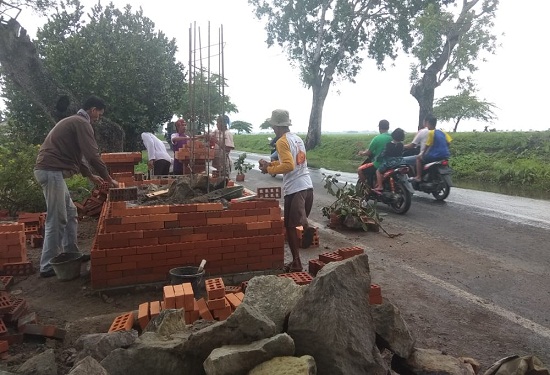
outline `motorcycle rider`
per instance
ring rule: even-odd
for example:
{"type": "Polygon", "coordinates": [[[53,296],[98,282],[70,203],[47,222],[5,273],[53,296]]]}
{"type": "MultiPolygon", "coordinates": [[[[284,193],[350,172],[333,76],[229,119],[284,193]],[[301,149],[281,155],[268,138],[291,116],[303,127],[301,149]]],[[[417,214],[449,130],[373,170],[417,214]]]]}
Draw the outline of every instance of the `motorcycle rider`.
{"type": "Polygon", "coordinates": [[[428,122],[424,119],[421,127],[418,131],[411,143],[404,145],[404,150],[411,150],[419,146],[419,150],[418,154],[412,154],[408,156],[403,156],[403,162],[414,167],[416,164],[417,156],[423,154],[425,148],[429,130],[428,127],[428,122]]]}
{"type": "Polygon", "coordinates": [[[427,116],[425,120],[428,124],[428,136],[426,142],[426,146],[422,154],[417,156],[417,166],[416,164],[417,174],[414,180],[421,181],[422,175],[423,164],[445,159],[450,157],[449,145],[452,139],[448,134],[439,129],[436,129],[437,119],[433,116],[427,116]]]}
{"type": "Polygon", "coordinates": [[[378,158],[385,148],[387,143],[392,142],[392,136],[388,133],[389,127],[389,122],[384,119],[379,121],[379,134],[373,138],[367,150],[359,151],[358,156],[366,156],[368,157],[358,169],[359,178],[362,182],[366,181],[369,186],[373,187],[374,177],[380,165],[378,158]],[[369,158],[371,162],[366,162],[369,158]]]}
{"type": "Polygon", "coordinates": [[[381,163],[379,167],[376,171],[376,175],[377,179],[376,186],[373,190],[381,192],[383,189],[383,177],[382,173],[386,171],[391,168],[403,163],[403,159],[402,155],[403,151],[403,141],[405,137],[405,133],[402,128],[397,128],[391,133],[392,141],[386,144],[385,148],[379,159],[381,159],[381,163]]]}

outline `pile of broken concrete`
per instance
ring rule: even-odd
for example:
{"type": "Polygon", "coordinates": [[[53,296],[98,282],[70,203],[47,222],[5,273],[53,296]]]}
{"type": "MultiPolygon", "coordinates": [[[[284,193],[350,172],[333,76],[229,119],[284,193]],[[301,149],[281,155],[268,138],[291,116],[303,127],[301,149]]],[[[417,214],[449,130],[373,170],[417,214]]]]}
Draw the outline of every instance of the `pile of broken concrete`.
{"type": "MultiPolygon", "coordinates": [[[[231,375],[296,374],[388,374],[390,370],[402,374],[436,373],[441,374],[476,374],[480,368],[475,360],[448,356],[439,351],[415,348],[415,341],[396,307],[386,299],[381,305],[370,305],[368,296],[371,283],[367,254],[362,254],[340,262],[328,263],[317,275],[309,285],[299,286],[290,279],[273,276],[258,276],[249,281],[243,302],[227,320],[216,322],[197,321],[192,325],[184,325],[183,310],[168,309],[152,320],[140,336],[137,331],[129,331],[84,335],[77,340],[77,354],[69,374],[147,375],[152,374],[174,375],[187,374],[231,375]]],[[[52,368],[52,374],[56,374],[54,353],[50,350],[30,359],[19,368],[17,373],[30,373],[37,368],[52,368]]],[[[40,374],[51,374],[41,370],[40,374]]]]}

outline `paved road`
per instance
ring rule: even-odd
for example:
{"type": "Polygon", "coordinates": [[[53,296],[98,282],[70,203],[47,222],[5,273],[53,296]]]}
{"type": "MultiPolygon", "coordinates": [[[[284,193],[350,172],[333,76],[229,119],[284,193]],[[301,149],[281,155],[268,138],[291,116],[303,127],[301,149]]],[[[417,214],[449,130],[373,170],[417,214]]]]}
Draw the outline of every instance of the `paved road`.
{"type": "MultiPolygon", "coordinates": [[[[380,211],[385,217],[383,224],[391,232],[404,233],[397,241],[366,233],[340,234],[330,230],[329,236],[341,236],[353,243],[376,247],[369,254],[372,263],[380,263],[380,275],[396,282],[419,284],[450,306],[456,304],[456,309],[473,309],[475,319],[462,317],[460,323],[469,325],[480,324],[479,329],[493,327],[493,319],[500,322],[493,329],[506,332],[504,340],[521,340],[516,344],[527,354],[534,352],[550,366],[550,202],[457,188],[453,188],[449,197],[443,204],[424,193],[415,193],[410,211],[405,215],[396,215],[381,205],[380,211]],[[473,322],[484,317],[488,322],[473,322]],[[402,280],[396,281],[396,272],[402,280]]],[[[322,185],[323,173],[330,174],[334,172],[312,169],[311,173],[315,188],[315,207],[310,218],[323,228],[327,221],[320,213],[320,208],[331,203],[335,199],[327,194],[322,185]]],[[[257,186],[276,186],[281,184],[282,178],[262,175],[257,168],[247,174],[245,185],[254,191],[257,186]]],[[[342,173],[339,179],[352,183],[356,181],[354,174],[342,173]]],[[[258,158],[267,156],[248,153],[248,161],[257,165],[258,158]]],[[[509,354],[505,350],[506,345],[501,343],[503,355],[509,354]]],[[[498,342],[493,333],[493,341],[498,342]]]]}

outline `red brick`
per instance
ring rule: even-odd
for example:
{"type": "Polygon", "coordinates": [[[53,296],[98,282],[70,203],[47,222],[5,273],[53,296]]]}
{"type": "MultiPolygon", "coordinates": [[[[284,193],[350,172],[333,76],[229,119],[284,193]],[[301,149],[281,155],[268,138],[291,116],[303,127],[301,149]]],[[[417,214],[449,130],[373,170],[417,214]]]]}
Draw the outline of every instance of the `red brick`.
{"type": "Polygon", "coordinates": [[[30,312],[20,317],[17,321],[17,328],[19,332],[23,332],[24,331],[24,327],[28,324],[37,324],[38,322],[38,318],[36,312],[30,312]]]}
{"type": "Polygon", "coordinates": [[[205,284],[208,300],[219,299],[224,297],[225,295],[225,287],[222,279],[220,278],[215,278],[211,279],[206,279],[205,284]]]}
{"type": "Polygon", "coordinates": [[[217,309],[213,311],[213,316],[219,320],[221,321],[226,319],[231,315],[232,309],[231,311],[231,306],[228,301],[224,298],[223,300],[225,304],[225,307],[221,309],[217,309]]]}
{"type": "Polygon", "coordinates": [[[382,296],[380,285],[376,284],[371,284],[369,292],[369,303],[372,304],[382,304],[383,301],[382,296]]]}
{"type": "Polygon", "coordinates": [[[211,313],[208,308],[208,307],[204,298],[202,298],[198,300],[197,299],[197,303],[199,310],[200,317],[205,320],[210,321],[214,320],[214,319],[211,313]]]}
{"type": "Polygon", "coordinates": [[[343,257],[336,252],[326,252],[328,253],[323,253],[319,255],[319,260],[326,264],[331,262],[344,260],[343,259],[343,257]]]}
{"type": "Polygon", "coordinates": [[[108,332],[124,331],[128,331],[131,330],[134,322],[134,316],[132,312],[130,312],[116,317],[110,327],[108,332]]]}
{"type": "Polygon", "coordinates": [[[149,309],[149,302],[145,302],[145,303],[140,304],[138,310],[138,321],[140,326],[143,331],[145,328],[148,324],[150,320],[149,309]]]}
{"type": "Polygon", "coordinates": [[[180,284],[176,284],[178,285],[173,285],[174,290],[176,309],[180,309],[184,308],[184,290],[182,285],[180,284]]]}
{"type": "Polygon", "coordinates": [[[190,311],[194,309],[194,305],[195,301],[194,296],[194,292],[191,283],[182,283],[184,298],[184,310],[186,311],[190,311]]]}
{"type": "Polygon", "coordinates": [[[0,353],[5,353],[7,352],[9,348],[9,344],[8,341],[3,340],[1,341],[0,342],[0,353]]]}
{"type": "Polygon", "coordinates": [[[226,296],[225,297],[231,306],[234,311],[239,305],[240,305],[241,301],[238,297],[234,296],[236,295],[231,293],[230,294],[226,294],[226,296]]]}
{"type": "Polygon", "coordinates": [[[168,285],[163,287],[163,295],[165,306],[168,309],[175,309],[176,307],[176,297],[174,291],[174,289],[172,285],[168,285]]]}

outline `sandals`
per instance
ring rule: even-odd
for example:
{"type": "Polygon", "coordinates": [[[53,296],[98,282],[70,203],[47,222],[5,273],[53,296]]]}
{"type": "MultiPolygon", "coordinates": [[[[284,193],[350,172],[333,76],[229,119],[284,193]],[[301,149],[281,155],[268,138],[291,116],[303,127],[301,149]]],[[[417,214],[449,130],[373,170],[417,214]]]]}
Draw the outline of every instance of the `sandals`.
{"type": "Polygon", "coordinates": [[[303,271],[303,268],[292,268],[293,264],[293,262],[291,262],[286,264],[282,267],[282,271],[285,273],[299,272],[303,271]]]}

